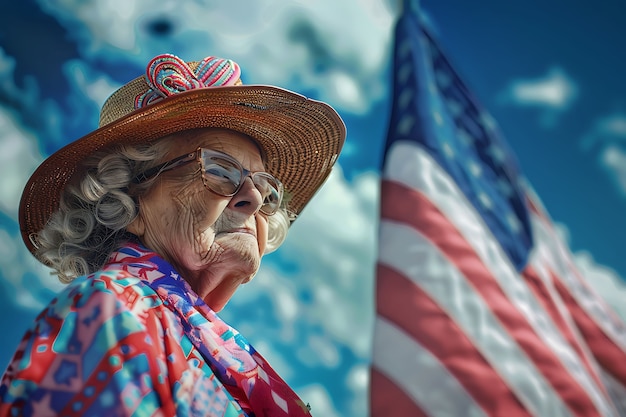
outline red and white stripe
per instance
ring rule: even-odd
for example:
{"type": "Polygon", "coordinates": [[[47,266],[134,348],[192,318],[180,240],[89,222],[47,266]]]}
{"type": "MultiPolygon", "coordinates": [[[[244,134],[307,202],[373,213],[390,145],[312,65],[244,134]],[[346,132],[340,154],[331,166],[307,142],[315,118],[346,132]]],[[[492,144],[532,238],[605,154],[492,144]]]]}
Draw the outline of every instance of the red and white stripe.
{"type": "Polygon", "coordinates": [[[451,415],[518,416],[619,416],[603,381],[606,370],[620,390],[626,382],[623,373],[626,364],[625,331],[597,296],[587,290],[567,251],[538,210],[532,211],[535,246],[528,266],[521,274],[516,271],[481,218],[444,170],[421,148],[413,142],[396,142],[387,154],[381,192],[381,212],[377,288],[377,311],[371,385],[371,415],[375,417],[402,415],[446,416],[451,415]]]}

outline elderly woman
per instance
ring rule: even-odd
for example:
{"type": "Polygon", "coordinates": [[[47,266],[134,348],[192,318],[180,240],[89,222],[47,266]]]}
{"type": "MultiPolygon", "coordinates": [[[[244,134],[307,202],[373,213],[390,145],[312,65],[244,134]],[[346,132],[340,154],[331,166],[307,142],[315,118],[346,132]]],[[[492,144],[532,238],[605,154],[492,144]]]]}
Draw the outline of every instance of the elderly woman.
{"type": "Polygon", "coordinates": [[[25,189],[20,206],[20,223],[25,244],[40,261],[52,268],[68,286],[40,315],[24,337],[0,385],[0,416],[84,415],[89,416],[309,416],[308,408],[245,339],[217,316],[240,285],[251,280],[259,268],[261,257],[280,246],[290,225],[328,176],[346,137],[344,125],[332,107],[276,87],[241,85],[239,65],[229,60],[212,57],[189,64],[172,55],[159,55],[148,64],[146,74],[121,87],[104,104],[98,129],[53,154],[36,170],[25,189]]]}

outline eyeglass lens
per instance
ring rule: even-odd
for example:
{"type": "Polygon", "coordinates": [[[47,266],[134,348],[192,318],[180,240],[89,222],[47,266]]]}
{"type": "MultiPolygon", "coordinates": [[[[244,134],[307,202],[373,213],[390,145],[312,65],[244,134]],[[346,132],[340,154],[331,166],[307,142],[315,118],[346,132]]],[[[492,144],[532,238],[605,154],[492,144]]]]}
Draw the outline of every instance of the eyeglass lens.
{"type": "Polygon", "coordinates": [[[239,190],[246,177],[250,175],[255,186],[261,194],[263,198],[263,205],[260,210],[267,215],[274,214],[280,205],[282,194],[281,186],[277,179],[265,172],[259,172],[251,173],[243,168],[236,160],[229,158],[225,155],[203,149],[201,153],[201,161],[203,168],[203,179],[205,186],[215,193],[225,196],[232,196],[239,190]]]}

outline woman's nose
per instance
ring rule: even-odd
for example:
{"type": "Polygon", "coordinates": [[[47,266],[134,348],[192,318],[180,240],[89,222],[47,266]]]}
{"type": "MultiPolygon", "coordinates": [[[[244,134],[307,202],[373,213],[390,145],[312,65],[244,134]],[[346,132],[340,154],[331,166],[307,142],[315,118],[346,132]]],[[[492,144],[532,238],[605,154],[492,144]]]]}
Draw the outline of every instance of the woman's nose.
{"type": "Polygon", "coordinates": [[[249,212],[251,214],[256,212],[261,208],[263,201],[263,197],[260,192],[256,187],[250,176],[247,176],[238,192],[231,198],[229,205],[232,209],[249,212]]]}

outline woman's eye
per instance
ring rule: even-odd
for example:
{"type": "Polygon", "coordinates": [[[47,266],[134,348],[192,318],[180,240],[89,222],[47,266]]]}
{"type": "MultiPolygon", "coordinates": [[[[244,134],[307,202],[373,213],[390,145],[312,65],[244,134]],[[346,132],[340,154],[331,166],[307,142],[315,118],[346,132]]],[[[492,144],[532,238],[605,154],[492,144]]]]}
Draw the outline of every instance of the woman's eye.
{"type": "Polygon", "coordinates": [[[234,169],[226,167],[216,164],[212,164],[205,167],[205,174],[220,178],[224,178],[230,180],[234,179],[234,169]]]}

